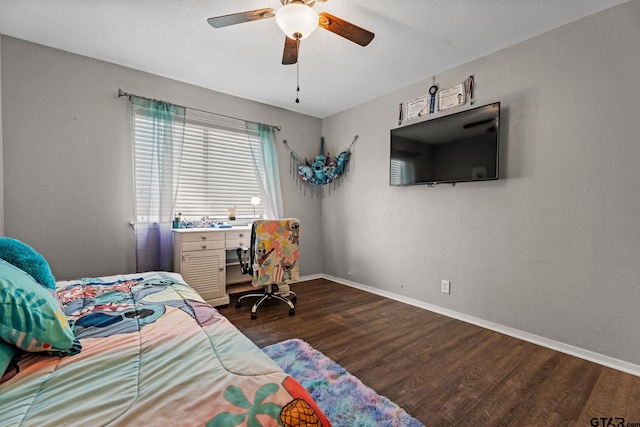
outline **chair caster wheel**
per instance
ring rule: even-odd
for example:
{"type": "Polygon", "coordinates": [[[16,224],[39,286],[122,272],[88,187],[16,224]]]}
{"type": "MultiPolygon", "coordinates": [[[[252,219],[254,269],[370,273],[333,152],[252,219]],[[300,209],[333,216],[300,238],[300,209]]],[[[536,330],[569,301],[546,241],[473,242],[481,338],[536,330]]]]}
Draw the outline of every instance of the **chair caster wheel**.
{"type": "Polygon", "coordinates": [[[289,316],[293,316],[295,314],[295,310],[291,308],[289,310],[289,316]]]}
{"type": "Polygon", "coordinates": [[[258,317],[256,315],[255,313],[251,313],[251,319],[254,320],[258,317]]]}
{"type": "Polygon", "coordinates": [[[297,302],[297,297],[295,296],[294,295],[291,299],[291,300],[295,305],[297,302]]]}
{"type": "Polygon", "coordinates": [[[235,303],[235,307],[237,308],[240,308],[241,307],[241,303],[242,302],[238,301],[235,303]]]}

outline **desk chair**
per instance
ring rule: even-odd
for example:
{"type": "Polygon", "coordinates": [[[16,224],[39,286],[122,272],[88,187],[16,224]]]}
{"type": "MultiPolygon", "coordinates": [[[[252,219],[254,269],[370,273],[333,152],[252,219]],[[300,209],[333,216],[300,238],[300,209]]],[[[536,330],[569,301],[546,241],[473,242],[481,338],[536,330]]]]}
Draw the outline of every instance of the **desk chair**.
{"type": "Polygon", "coordinates": [[[253,306],[251,312],[251,319],[255,319],[257,309],[264,301],[274,299],[281,301],[289,305],[289,316],[294,315],[295,311],[296,295],[293,291],[280,292],[278,288],[278,284],[288,284],[299,280],[298,251],[300,226],[299,220],[292,218],[276,220],[256,220],[252,228],[251,247],[237,250],[238,255],[243,273],[253,275],[252,283],[254,287],[263,286],[264,293],[248,294],[240,297],[235,304],[236,308],[241,307],[241,301],[247,298],[260,298],[253,306]],[[251,259],[247,261],[247,251],[248,251],[251,259]]]}

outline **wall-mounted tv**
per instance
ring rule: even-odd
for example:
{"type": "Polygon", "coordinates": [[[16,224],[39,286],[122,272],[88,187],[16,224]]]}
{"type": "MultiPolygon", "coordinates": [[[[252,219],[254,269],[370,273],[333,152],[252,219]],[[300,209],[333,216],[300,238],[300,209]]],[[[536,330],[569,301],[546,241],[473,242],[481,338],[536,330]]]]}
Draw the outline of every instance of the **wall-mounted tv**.
{"type": "Polygon", "coordinates": [[[499,142],[500,102],[491,104],[390,130],[390,186],[401,186],[423,184],[430,185],[442,183],[454,184],[460,182],[495,180],[499,178],[499,142]]]}

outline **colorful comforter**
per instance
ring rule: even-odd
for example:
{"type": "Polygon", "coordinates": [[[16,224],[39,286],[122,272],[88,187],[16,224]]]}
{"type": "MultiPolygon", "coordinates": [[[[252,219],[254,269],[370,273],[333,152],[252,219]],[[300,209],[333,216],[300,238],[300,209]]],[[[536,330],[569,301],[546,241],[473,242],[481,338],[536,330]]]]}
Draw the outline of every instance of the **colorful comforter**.
{"type": "Polygon", "coordinates": [[[330,425],[304,389],[291,377],[286,374],[223,316],[210,306],[175,273],[146,273],[57,283],[58,292],[64,311],[82,346],[82,351],[77,355],[62,357],[31,353],[20,353],[6,372],[0,385],[0,425],[5,426],[206,426],[261,426],[330,425]]]}

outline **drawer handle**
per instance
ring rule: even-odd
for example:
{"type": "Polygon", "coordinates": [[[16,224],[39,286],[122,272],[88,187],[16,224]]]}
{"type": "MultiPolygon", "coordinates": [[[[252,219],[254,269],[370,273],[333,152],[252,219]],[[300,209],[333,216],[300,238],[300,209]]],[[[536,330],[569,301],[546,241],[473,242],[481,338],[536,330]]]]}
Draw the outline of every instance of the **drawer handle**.
{"type": "Polygon", "coordinates": [[[202,245],[202,249],[206,249],[208,247],[206,245],[202,245]]]}
{"type": "Polygon", "coordinates": [[[206,240],[207,238],[207,236],[203,235],[201,237],[202,240],[206,240]]]}
{"type": "Polygon", "coordinates": [[[239,235],[240,238],[244,237],[244,235],[245,234],[241,233],[239,235]]]}

